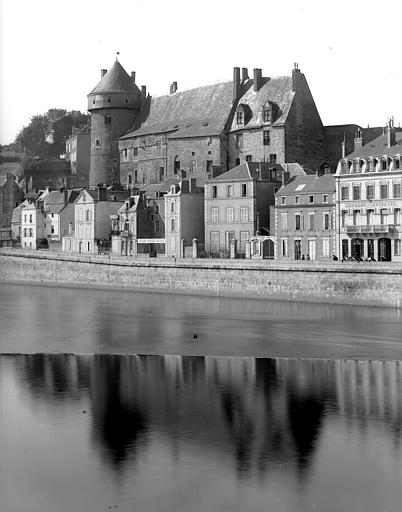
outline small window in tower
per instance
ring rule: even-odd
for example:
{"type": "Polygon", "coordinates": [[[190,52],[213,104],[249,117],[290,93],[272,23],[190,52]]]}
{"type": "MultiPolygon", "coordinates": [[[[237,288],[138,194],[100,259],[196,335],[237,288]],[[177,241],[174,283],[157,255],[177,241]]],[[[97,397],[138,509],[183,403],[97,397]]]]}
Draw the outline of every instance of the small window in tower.
{"type": "Polygon", "coordinates": [[[108,103],[111,103],[111,99],[109,97],[108,99],[108,103]]]}
{"type": "Polygon", "coordinates": [[[106,114],[108,115],[105,115],[104,119],[105,125],[110,125],[112,121],[112,116],[110,114],[106,114]]]}
{"type": "Polygon", "coordinates": [[[134,147],[133,148],[133,152],[134,156],[138,156],[138,147],[136,146],[134,147]]]}
{"type": "Polygon", "coordinates": [[[128,99],[125,99],[125,104],[128,104],[128,99]]]}
{"type": "Polygon", "coordinates": [[[100,147],[101,145],[100,139],[96,139],[95,143],[96,147],[100,147]]]}
{"type": "Polygon", "coordinates": [[[94,101],[96,100],[93,100],[93,104],[94,106],[96,102],[94,101]]]}

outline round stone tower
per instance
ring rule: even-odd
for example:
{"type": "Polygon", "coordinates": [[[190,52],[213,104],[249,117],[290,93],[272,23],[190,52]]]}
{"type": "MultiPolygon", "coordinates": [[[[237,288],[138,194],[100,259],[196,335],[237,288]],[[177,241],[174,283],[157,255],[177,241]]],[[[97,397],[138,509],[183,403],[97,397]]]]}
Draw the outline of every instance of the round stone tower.
{"type": "Polygon", "coordinates": [[[131,72],[131,78],[117,60],[109,71],[101,70],[101,80],[88,96],[88,110],[91,115],[91,138],[89,184],[90,188],[96,187],[100,183],[109,185],[120,180],[119,171],[119,161],[118,138],[128,132],[132,126],[138,114],[141,104],[141,92],[135,83],[135,73],[131,72]]]}

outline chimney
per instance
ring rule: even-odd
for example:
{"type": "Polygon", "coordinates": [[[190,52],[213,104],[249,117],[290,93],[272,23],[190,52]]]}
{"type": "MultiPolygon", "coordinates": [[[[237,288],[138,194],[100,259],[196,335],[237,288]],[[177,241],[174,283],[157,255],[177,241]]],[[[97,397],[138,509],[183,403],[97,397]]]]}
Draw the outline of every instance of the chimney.
{"type": "Polygon", "coordinates": [[[295,92],[297,87],[297,83],[300,76],[300,71],[298,65],[298,63],[294,63],[294,68],[292,71],[292,91],[295,92]]]}
{"type": "Polygon", "coordinates": [[[234,67],[233,70],[233,102],[235,102],[239,99],[240,95],[240,68],[238,67],[234,67]]]}
{"type": "Polygon", "coordinates": [[[387,147],[389,148],[395,144],[395,136],[394,123],[393,118],[392,118],[388,120],[387,129],[387,147]]]}
{"type": "Polygon", "coordinates": [[[107,72],[107,70],[105,69],[101,69],[101,78],[103,78],[107,72]]]}
{"type": "Polygon", "coordinates": [[[98,184],[97,193],[98,191],[97,197],[98,201],[105,201],[107,200],[106,193],[107,192],[106,188],[103,187],[101,183],[99,186],[98,184]]]}
{"type": "Polygon", "coordinates": [[[136,73],[137,72],[133,71],[131,73],[131,79],[134,84],[135,84],[136,73]]]}
{"type": "Polygon", "coordinates": [[[243,67],[241,71],[242,75],[242,83],[243,83],[247,80],[249,79],[248,70],[247,68],[243,67]]]}
{"type": "Polygon", "coordinates": [[[170,94],[174,94],[177,90],[177,81],[174,81],[170,86],[170,94]]]}
{"type": "Polygon", "coordinates": [[[142,109],[145,104],[145,103],[147,96],[146,87],[147,86],[143,85],[141,87],[141,107],[142,109]]]}
{"type": "Polygon", "coordinates": [[[344,136],[341,144],[342,150],[342,158],[345,158],[346,154],[346,135],[344,132],[344,136]]]}
{"type": "Polygon", "coordinates": [[[253,72],[254,74],[254,91],[256,92],[260,89],[262,80],[262,69],[258,68],[254,68],[253,72]]]}
{"type": "Polygon", "coordinates": [[[363,136],[361,128],[358,128],[358,130],[355,136],[354,141],[354,151],[360,150],[363,146],[363,136]]]}

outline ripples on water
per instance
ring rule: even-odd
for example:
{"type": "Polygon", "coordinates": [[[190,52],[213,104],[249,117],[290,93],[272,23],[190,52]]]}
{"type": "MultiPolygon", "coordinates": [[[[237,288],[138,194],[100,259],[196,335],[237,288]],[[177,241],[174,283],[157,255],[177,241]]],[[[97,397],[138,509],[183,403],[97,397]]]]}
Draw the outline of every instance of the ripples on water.
{"type": "Polygon", "coordinates": [[[0,503],[6,512],[89,511],[114,510],[127,511],[304,511],[399,511],[402,495],[401,414],[402,368],[399,362],[344,361],[216,357],[76,355],[38,355],[0,356],[0,503]]]}

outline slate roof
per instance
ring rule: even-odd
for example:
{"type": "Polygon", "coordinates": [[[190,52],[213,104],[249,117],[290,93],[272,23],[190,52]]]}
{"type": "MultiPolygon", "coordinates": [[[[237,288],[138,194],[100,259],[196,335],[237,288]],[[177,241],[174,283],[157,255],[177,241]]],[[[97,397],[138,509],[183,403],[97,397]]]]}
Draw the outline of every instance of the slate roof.
{"type": "Polygon", "coordinates": [[[229,81],[179,92],[169,95],[157,97],[148,97],[146,106],[141,113],[139,120],[134,126],[132,131],[120,138],[123,139],[152,134],[172,132],[168,138],[181,138],[205,136],[219,135],[223,130],[231,113],[233,101],[233,82],[229,81]]]}
{"type": "Polygon", "coordinates": [[[140,187],[140,190],[146,192],[150,197],[156,195],[156,193],[166,193],[170,191],[172,185],[180,183],[182,179],[180,176],[173,176],[163,181],[165,182],[145,184],[140,187]]]}
{"type": "Polygon", "coordinates": [[[116,60],[113,65],[102,78],[92,91],[90,94],[121,93],[131,93],[140,94],[140,90],[133,82],[131,78],[117,60],[116,60]]]}
{"type": "Polygon", "coordinates": [[[238,105],[244,104],[249,106],[253,117],[244,125],[237,125],[235,118],[233,121],[231,131],[235,131],[264,126],[262,119],[262,113],[264,104],[269,101],[278,107],[277,116],[272,126],[280,126],[284,124],[289,113],[295,94],[292,90],[292,76],[278,76],[280,77],[262,78],[262,84],[258,91],[254,91],[253,86],[248,89],[239,100],[238,105]]]}
{"type": "Polygon", "coordinates": [[[306,174],[302,167],[298,163],[284,164],[272,164],[265,162],[260,163],[258,162],[243,162],[243,163],[221,174],[215,178],[206,181],[206,183],[224,182],[235,181],[255,180],[259,179],[259,170],[261,166],[261,179],[270,179],[269,172],[273,169],[277,171],[279,176],[283,172],[289,172],[291,176],[298,175],[304,176],[306,174]]]}
{"type": "Polygon", "coordinates": [[[333,174],[324,174],[318,177],[315,175],[298,176],[291,178],[287,184],[281,187],[277,193],[277,195],[302,195],[316,193],[326,193],[330,194],[335,192],[335,179],[333,174]],[[295,190],[301,185],[306,185],[300,190],[295,190]]]}
{"type": "Polygon", "coordinates": [[[387,146],[387,134],[383,134],[378,137],[370,142],[364,144],[362,148],[355,151],[346,156],[347,159],[351,159],[361,157],[381,157],[385,155],[397,155],[402,154],[402,128],[400,132],[395,129],[395,144],[390,147],[387,146]]]}

